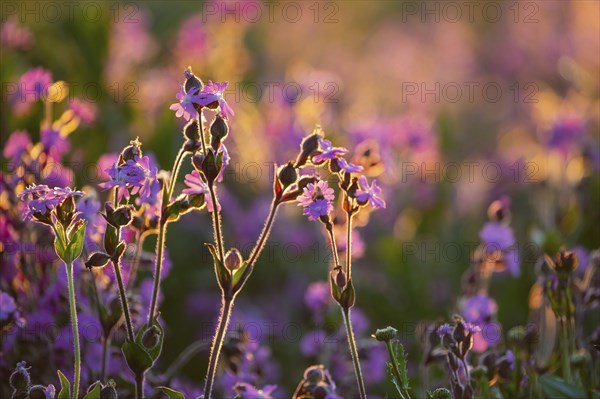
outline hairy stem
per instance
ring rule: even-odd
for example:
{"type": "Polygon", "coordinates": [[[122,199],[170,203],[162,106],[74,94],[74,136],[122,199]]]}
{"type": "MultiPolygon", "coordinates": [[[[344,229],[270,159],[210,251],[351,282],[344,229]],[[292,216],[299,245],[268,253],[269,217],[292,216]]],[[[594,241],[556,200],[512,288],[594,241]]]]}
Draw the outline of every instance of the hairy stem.
{"type": "Polygon", "coordinates": [[[263,249],[267,239],[268,239],[275,217],[276,213],[279,203],[274,199],[271,204],[269,214],[257,241],[249,257],[248,261],[248,265],[251,266],[255,263],[263,249]]]}
{"type": "Polygon", "coordinates": [[[161,272],[162,266],[166,232],[167,226],[167,222],[160,221],[160,223],[158,236],[157,241],[156,258],[156,262],[154,276],[153,290],[151,302],[148,314],[148,324],[150,325],[153,321],[155,315],[161,278],[161,272]]]}
{"type": "Polygon", "coordinates": [[[172,171],[172,175],[170,180],[169,187],[167,193],[167,197],[170,201],[173,193],[179,172],[181,164],[186,155],[186,150],[185,152],[183,145],[179,151],[174,164],[172,171]]]}
{"type": "Polygon", "coordinates": [[[351,259],[352,255],[351,248],[352,236],[351,238],[352,232],[352,221],[353,215],[350,211],[347,214],[347,231],[346,254],[346,270],[347,278],[351,280],[351,259]]]}
{"type": "Polygon", "coordinates": [[[78,398],[79,391],[81,367],[80,348],[77,313],[73,273],[73,267],[72,263],[65,263],[67,273],[69,298],[70,314],[74,344],[74,369],[73,398],[78,398]]]}
{"type": "Polygon", "coordinates": [[[201,109],[198,113],[199,115],[197,119],[200,131],[200,135],[202,148],[202,150],[205,157],[207,153],[207,149],[206,147],[204,134],[203,117],[202,111],[201,109]]]}
{"type": "Polygon", "coordinates": [[[223,344],[228,324],[230,319],[234,298],[223,298],[221,308],[218,324],[212,344],[208,367],[204,392],[204,399],[210,399],[218,362],[219,355],[223,344]]]}
{"type": "Polygon", "coordinates": [[[102,346],[102,359],[101,372],[101,376],[100,380],[105,382],[106,378],[107,365],[108,355],[108,351],[110,344],[110,334],[107,335],[103,337],[102,346]]]}
{"type": "Polygon", "coordinates": [[[332,248],[332,254],[335,265],[335,267],[340,266],[340,264],[338,252],[337,245],[333,229],[333,225],[330,223],[326,225],[326,229],[329,235],[330,240],[332,248]]]}
{"type": "Polygon", "coordinates": [[[344,309],[343,307],[342,311],[347,334],[350,351],[353,363],[354,369],[359,391],[360,399],[367,399],[366,391],[363,378],[357,349],[354,335],[351,323],[350,313],[350,309],[344,309]]]}
{"type": "Polygon", "coordinates": [[[129,306],[124,285],[120,268],[120,258],[113,260],[113,264],[118,284],[121,302],[121,304],[125,318],[125,321],[128,339],[133,342],[134,340],[133,326],[130,313],[129,306]]]}
{"type": "Polygon", "coordinates": [[[217,200],[218,201],[213,184],[209,184],[209,189],[212,201],[213,207],[212,217],[213,221],[213,227],[216,245],[219,253],[220,262],[224,262],[224,248],[223,237],[222,233],[220,212],[217,200]]]}
{"type": "Polygon", "coordinates": [[[390,359],[390,363],[392,364],[392,370],[396,379],[400,385],[397,387],[402,391],[399,392],[403,399],[410,399],[410,395],[404,387],[404,380],[398,366],[397,360],[392,347],[391,342],[387,339],[386,345],[390,359]]]}

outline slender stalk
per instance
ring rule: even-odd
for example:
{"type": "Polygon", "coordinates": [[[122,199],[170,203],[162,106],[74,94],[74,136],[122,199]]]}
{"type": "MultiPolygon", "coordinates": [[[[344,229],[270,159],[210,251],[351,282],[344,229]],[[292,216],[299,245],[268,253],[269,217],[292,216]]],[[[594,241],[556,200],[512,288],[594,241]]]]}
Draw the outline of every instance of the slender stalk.
{"type": "MultiPolygon", "coordinates": [[[[390,358],[390,362],[392,365],[392,370],[394,374],[396,379],[400,384],[404,383],[402,376],[398,367],[397,360],[392,347],[390,340],[385,341],[388,352],[390,358]]],[[[410,399],[409,393],[405,390],[403,386],[397,386],[403,392],[399,392],[403,399],[410,399]]]]}
{"type": "Polygon", "coordinates": [[[152,298],[148,314],[148,324],[151,324],[155,316],[156,309],[161,277],[160,277],[162,266],[166,232],[167,222],[160,221],[160,224],[157,242],[156,257],[156,263],[154,275],[154,284],[152,298]]]}
{"type": "Polygon", "coordinates": [[[570,365],[569,348],[569,340],[567,327],[566,323],[565,316],[562,316],[560,321],[561,337],[561,343],[560,341],[562,352],[561,356],[562,358],[562,372],[564,380],[568,383],[572,383],[573,379],[570,365]]]}
{"type": "Polygon", "coordinates": [[[77,312],[73,274],[73,267],[72,263],[65,263],[67,273],[68,281],[69,303],[72,328],[74,343],[74,376],[73,391],[72,398],[78,398],[80,381],[81,365],[80,347],[77,312]]]}
{"type": "Polygon", "coordinates": [[[353,330],[351,324],[350,309],[341,309],[344,317],[344,322],[346,326],[346,330],[351,354],[355,373],[359,390],[359,394],[361,399],[366,399],[367,397],[360,365],[359,358],[354,336],[353,330]]]}
{"type": "Polygon", "coordinates": [[[145,374],[143,373],[139,373],[141,374],[137,374],[135,378],[136,382],[136,399],[143,399],[144,395],[143,388],[144,384],[145,374]]]}
{"type": "Polygon", "coordinates": [[[249,257],[248,262],[249,266],[252,266],[256,261],[261,253],[268,238],[273,224],[277,209],[280,203],[273,199],[267,220],[260,234],[256,244],[251,253],[249,257]]]}
{"type": "Polygon", "coordinates": [[[174,189],[181,164],[187,153],[185,151],[183,145],[180,149],[175,161],[172,172],[172,175],[167,193],[168,195],[167,196],[169,200],[171,199],[174,189]]]}
{"type": "Polygon", "coordinates": [[[121,303],[123,311],[125,318],[127,334],[129,340],[133,342],[134,340],[133,326],[130,313],[129,306],[124,285],[120,268],[120,261],[119,259],[113,260],[113,264],[118,284],[120,295],[121,303]]]}
{"type": "Polygon", "coordinates": [[[204,399],[210,399],[216,371],[219,356],[224,340],[228,324],[230,319],[234,298],[226,298],[224,297],[222,301],[221,311],[215,336],[212,344],[204,392],[204,399]]]}
{"type": "Polygon", "coordinates": [[[332,248],[332,254],[335,265],[335,267],[340,266],[339,256],[338,254],[337,245],[333,229],[333,225],[331,223],[327,225],[326,224],[326,229],[329,235],[330,241],[332,248]]]}
{"type": "Polygon", "coordinates": [[[203,117],[202,110],[200,110],[198,118],[197,118],[200,131],[201,142],[203,154],[206,156],[207,152],[207,150],[205,142],[204,130],[203,121],[203,117]]]}
{"type": "Polygon", "coordinates": [[[351,248],[352,236],[351,238],[352,230],[352,221],[353,215],[350,211],[347,214],[347,231],[346,254],[346,270],[347,278],[351,280],[351,259],[352,253],[351,248]]]}
{"type": "Polygon", "coordinates": [[[224,248],[223,237],[222,233],[220,212],[218,209],[218,202],[213,184],[209,184],[209,189],[212,201],[213,206],[213,210],[212,214],[214,234],[219,254],[220,261],[224,263],[224,248]]]}

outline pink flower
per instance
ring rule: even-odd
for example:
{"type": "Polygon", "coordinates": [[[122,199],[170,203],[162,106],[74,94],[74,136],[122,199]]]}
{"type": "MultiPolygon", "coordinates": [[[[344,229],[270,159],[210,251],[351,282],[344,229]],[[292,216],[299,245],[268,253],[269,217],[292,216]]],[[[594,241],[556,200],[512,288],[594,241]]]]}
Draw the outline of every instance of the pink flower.
{"type": "Polygon", "coordinates": [[[342,156],[347,153],[348,149],[341,147],[333,147],[331,141],[321,138],[318,139],[320,145],[322,149],[321,152],[316,155],[311,159],[314,164],[319,164],[325,161],[330,160],[336,159],[342,156]]]}
{"type": "Polygon", "coordinates": [[[209,80],[202,90],[199,94],[199,99],[198,104],[203,106],[207,106],[215,102],[218,102],[222,115],[226,117],[234,116],[234,111],[228,104],[224,98],[224,93],[228,85],[228,82],[218,83],[220,82],[213,82],[209,80]]]}
{"type": "Polygon", "coordinates": [[[297,198],[298,206],[304,207],[304,215],[308,216],[309,220],[316,220],[323,216],[327,216],[333,209],[332,202],[334,198],[334,190],[328,186],[327,181],[319,180],[316,184],[310,183],[304,189],[304,193],[297,198]]]}
{"type": "MultiPolygon", "coordinates": [[[[188,188],[184,189],[181,193],[188,195],[200,194],[204,194],[205,198],[205,201],[207,205],[207,209],[209,212],[213,212],[214,208],[208,185],[206,184],[197,170],[195,170],[185,176],[184,182],[188,188]]],[[[217,205],[218,211],[221,211],[221,207],[219,203],[217,205]]]]}
{"type": "Polygon", "coordinates": [[[176,117],[183,117],[187,122],[190,118],[198,118],[199,115],[195,107],[195,103],[199,103],[200,99],[199,95],[197,94],[199,90],[197,87],[192,87],[187,94],[182,86],[176,96],[179,102],[171,105],[169,109],[176,111],[176,117]]]}

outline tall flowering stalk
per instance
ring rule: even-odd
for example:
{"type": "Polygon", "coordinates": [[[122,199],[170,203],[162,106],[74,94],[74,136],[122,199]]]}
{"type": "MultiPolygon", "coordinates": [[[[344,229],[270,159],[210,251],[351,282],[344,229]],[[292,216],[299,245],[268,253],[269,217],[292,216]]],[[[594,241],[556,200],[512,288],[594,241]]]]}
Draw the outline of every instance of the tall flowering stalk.
{"type": "MultiPolygon", "coordinates": [[[[69,306],[73,337],[74,349],[74,365],[73,392],[67,395],[73,398],[78,398],[79,391],[81,368],[81,359],[79,333],[73,271],[73,263],[82,253],[86,227],[86,221],[77,218],[78,212],[76,211],[74,198],[84,194],[80,191],[74,191],[69,188],[62,188],[58,187],[50,188],[45,185],[33,185],[21,192],[20,198],[27,203],[27,208],[24,216],[26,220],[31,220],[51,227],[55,237],[54,242],[54,248],[57,255],[63,262],[67,273],[69,306]]],[[[63,374],[59,371],[62,380],[63,374]]]]}
{"type": "Polygon", "coordinates": [[[333,146],[329,140],[324,139],[322,130],[318,126],[312,134],[304,139],[295,166],[299,168],[309,163],[316,166],[328,164],[330,172],[337,177],[342,196],[342,208],[346,216],[346,251],[345,268],[342,267],[338,254],[338,248],[334,231],[334,222],[330,215],[333,210],[334,190],[328,186],[327,181],[319,180],[313,184],[308,184],[303,190],[303,194],[297,197],[298,205],[303,207],[304,213],[311,220],[318,220],[323,223],[331,244],[334,266],[330,274],[330,282],[331,294],[342,310],[350,352],[352,359],[360,397],[365,399],[367,396],[351,320],[351,310],[355,302],[355,291],[352,279],[352,240],[353,218],[362,208],[369,206],[373,209],[386,207],[385,201],[380,197],[381,191],[374,180],[369,186],[366,176],[355,177],[354,174],[361,172],[363,167],[349,162],[342,157],[349,151],[345,148],[333,146]]]}

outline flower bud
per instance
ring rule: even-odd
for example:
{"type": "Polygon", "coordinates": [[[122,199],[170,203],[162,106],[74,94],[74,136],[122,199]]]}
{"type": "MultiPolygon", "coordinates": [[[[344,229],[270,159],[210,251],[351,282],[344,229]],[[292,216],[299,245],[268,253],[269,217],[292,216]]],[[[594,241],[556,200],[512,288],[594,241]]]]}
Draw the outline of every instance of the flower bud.
{"type": "Polygon", "coordinates": [[[186,80],[184,84],[184,88],[187,94],[192,88],[197,88],[199,92],[200,91],[202,90],[204,85],[203,84],[201,80],[194,75],[190,66],[188,66],[184,72],[184,75],[186,80]]]}
{"type": "Polygon", "coordinates": [[[317,129],[315,129],[315,132],[309,136],[304,138],[301,144],[301,150],[298,156],[296,161],[295,166],[298,167],[305,165],[312,153],[318,150],[319,146],[319,138],[321,137],[317,132],[316,134],[317,129]]]}
{"type": "Polygon", "coordinates": [[[132,211],[133,207],[130,205],[124,205],[119,207],[114,211],[113,218],[113,225],[117,227],[122,227],[126,226],[131,222],[132,218],[132,211]]]}
{"type": "Polygon", "coordinates": [[[201,142],[197,141],[189,140],[188,138],[184,144],[184,151],[188,152],[189,153],[194,153],[200,149],[201,147],[201,142]]]}
{"type": "Polygon", "coordinates": [[[160,331],[156,326],[152,326],[145,331],[142,336],[142,342],[143,346],[147,349],[152,349],[158,345],[160,336],[160,331]]]}
{"type": "Polygon", "coordinates": [[[29,386],[31,382],[30,376],[28,370],[27,363],[23,361],[18,363],[14,372],[10,375],[9,380],[9,385],[14,389],[19,391],[26,390],[29,386]]]}
{"type": "Polygon", "coordinates": [[[296,169],[293,165],[293,162],[289,161],[286,165],[280,167],[278,173],[278,178],[284,188],[286,188],[297,181],[298,177],[296,169]]]}
{"type": "Polygon", "coordinates": [[[105,386],[101,389],[99,398],[102,399],[117,399],[117,393],[115,387],[115,383],[112,379],[110,380],[109,380],[105,386]]]}
{"type": "Polygon", "coordinates": [[[200,141],[201,137],[200,136],[199,125],[197,119],[190,119],[189,123],[187,123],[183,129],[184,137],[190,140],[196,141],[196,142],[200,141]]]}
{"type": "Polygon", "coordinates": [[[188,196],[188,201],[191,207],[198,208],[202,208],[205,204],[205,195],[203,194],[192,194],[188,196]]]}
{"type": "Polygon", "coordinates": [[[242,257],[240,253],[237,249],[234,248],[227,252],[225,256],[224,263],[226,268],[232,272],[236,270],[241,266],[243,261],[242,257]]]}
{"type": "Polygon", "coordinates": [[[124,148],[121,153],[119,157],[119,165],[125,164],[128,160],[136,160],[142,157],[141,142],[137,139],[130,141],[130,145],[124,148]]]}
{"type": "Polygon", "coordinates": [[[383,342],[387,342],[393,339],[397,336],[398,331],[394,328],[390,326],[387,327],[383,329],[380,329],[376,330],[375,334],[372,336],[379,341],[383,342]]]}
{"type": "Polygon", "coordinates": [[[218,149],[222,141],[227,137],[229,130],[226,120],[220,115],[217,115],[210,128],[210,132],[212,140],[211,141],[211,146],[216,149],[218,149]]]}
{"type": "Polygon", "coordinates": [[[313,365],[315,366],[311,366],[305,370],[304,375],[304,380],[315,384],[323,380],[324,378],[323,366],[321,365],[313,365]]]}
{"type": "Polygon", "coordinates": [[[103,267],[108,263],[111,258],[108,254],[101,252],[94,252],[85,263],[85,266],[90,269],[93,267],[103,267]]]}
{"type": "Polygon", "coordinates": [[[336,276],[335,277],[336,285],[341,288],[343,289],[346,286],[347,282],[346,274],[345,273],[340,267],[337,272],[336,276]]]}

